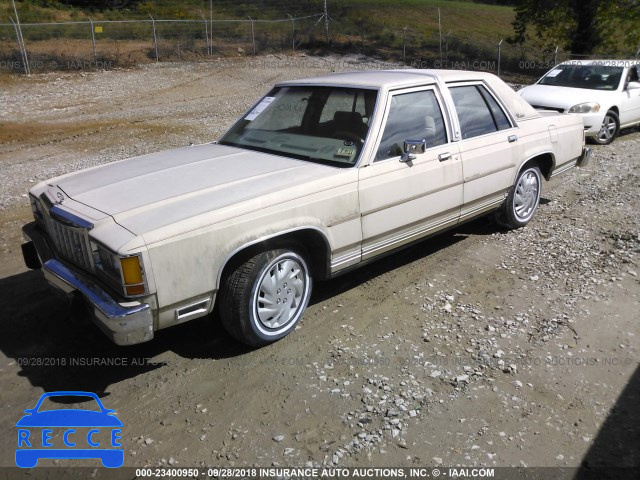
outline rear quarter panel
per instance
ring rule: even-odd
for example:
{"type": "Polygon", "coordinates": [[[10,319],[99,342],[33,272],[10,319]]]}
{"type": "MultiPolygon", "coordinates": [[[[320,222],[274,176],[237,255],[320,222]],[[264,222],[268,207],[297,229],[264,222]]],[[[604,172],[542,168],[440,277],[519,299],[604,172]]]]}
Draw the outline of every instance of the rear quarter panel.
{"type": "Polygon", "coordinates": [[[522,165],[531,158],[544,154],[551,154],[553,158],[552,172],[574,163],[581,154],[584,143],[584,127],[580,116],[571,114],[554,114],[520,121],[521,133],[519,139],[521,151],[521,158],[518,171],[522,165]]]}

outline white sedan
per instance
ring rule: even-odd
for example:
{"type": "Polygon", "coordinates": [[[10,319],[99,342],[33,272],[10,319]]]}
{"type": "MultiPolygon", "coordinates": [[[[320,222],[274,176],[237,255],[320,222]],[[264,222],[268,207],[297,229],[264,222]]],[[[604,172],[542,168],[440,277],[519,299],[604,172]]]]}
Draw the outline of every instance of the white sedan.
{"type": "Polygon", "coordinates": [[[63,292],[83,298],[90,308],[91,318],[118,345],[132,344],[152,340],[155,331],[207,315],[217,306],[222,325],[237,339],[255,347],[273,342],[294,330],[309,301],[313,280],[331,278],[403,247],[481,215],[496,212],[498,222],[508,228],[521,228],[533,218],[540,201],[542,181],[589,161],[580,117],[536,111],[495,75],[477,72],[414,70],[340,73],[327,76],[279,83],[242,116],[220,141],[137,157],[54,178],[31,188],[30,197],[35,221],[25,226],[24,258],[28,267],[41,268],[48,281],[63,292]]]}
{"type": "Polygon", "coordinates": [[[640,84],[639,77],[640,61],[624,60],[591,60],[587,61],[571,61],[560,64],[545,74],[536,84],[524,88],[517,93],[537,109],[581,114],[585,128],[585,136],[592,138],[596,143],[604,145],[611,143],[619,133],[620,129],[640,124],[640,84]]]}

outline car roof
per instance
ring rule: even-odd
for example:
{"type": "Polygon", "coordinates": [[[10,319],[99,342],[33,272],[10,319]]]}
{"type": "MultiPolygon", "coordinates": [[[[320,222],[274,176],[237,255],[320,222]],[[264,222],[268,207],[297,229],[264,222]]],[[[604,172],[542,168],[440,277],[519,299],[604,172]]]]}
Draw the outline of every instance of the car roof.
{"type": "Polygon", "coordinates": [[[501,98],[513,115],[518,119],[535,118],[541,115],[498,77],[492,74],[485,72],[458,70],[398,69],[400,70],[358,71],[354,72],[334,73],[328,75],[282,82],[278,83],[277,86],[301,86],[305,85],[374,88],[381,90],[387,90],[440,83],[442,84],[465,81],[481,81],[489,85],[501,98]]]}
{"type": "Polygon", "coordinates": [[[375,70],[334,73],[326,75],[289,81],[279,82],[277,86],[307,85],[322,86],[339,86],[373,88],[385,88],[390,89],[417,85],[434,84],[439,80],[443,82],[479,80],[486,80],[494,75],[482,72],[459,70],[397,69],[399,70],[375,70]]]}

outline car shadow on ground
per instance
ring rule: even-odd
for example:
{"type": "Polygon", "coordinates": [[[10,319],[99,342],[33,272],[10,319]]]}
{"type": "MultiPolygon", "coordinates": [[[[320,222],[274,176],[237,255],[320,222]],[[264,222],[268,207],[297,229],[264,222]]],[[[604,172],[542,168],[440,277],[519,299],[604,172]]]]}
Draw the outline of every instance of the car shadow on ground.
{"type": "MultiPolygon", "coordinates": [[[[45,392],[59,390],[85,390],[104,396],[108,386],[162,367],[167,364],[155,358],[170,350],[182,358],[197,359],[223,359],[242,355],[252,350],[233,339],[225,332],[215,314],[158,332],[151,342],[125,347],[115,345],[89,321],[82,310],[73,308],[50,288],[40,272],[30,271],[0,279],[0,307],[3,312],[0,324],[3,333],[0,337],[0,350],[21,367],[20,376],[27,378],[31,384],[42,388],[45,392]]],[[[485,217],[406,248],[332,280],[315,283],[311,306],[343,293],[379,276],[420,260],[464,240],[471,235],[486,235],[500,230],[489,218],[485,217]]]]}
{"type": "Polygon", "coordinates": [[[75,308],[50,288],[40,272],[31,271],[0,279],[0,307],[3,313],[0,324],[3,333],[0,337],[0,350],[21,368],[19,375],[28,379],[32,385],[43,388],[45,392],[59,390],[81,390],[94,392],[102,396],[109,385],[137,376],[164,366],[165,362],[149,360],[171,349],[182,356],[192,358],[223,358],[239,355],[250,350],[234,341],[220,329],[213,328],[211,322],[197,321],[178,327],[157,332],[155,340],[142,344],[125,347],[115,345],[91,323],[81,309],[75,308]]]}
{"type": "Polygon", "coordinates": [[[573,480],[609,479],[640,478],[640,423],[638,419],[640,415],[640,368],[637,368],[614,405],[584,458],[573,480]]]}
{"type": "Polygon", "coordinates": [[[315,283],[310,306],[319,303],[345,292],[386,273],[420,260],[464,240],[470,235],[483,235],[484,230],[492,228],[484,224],[493,224],[494,231],[498,227],[490,221],[481,219],[465,226],[464,231],[459,227],[440,234],[429,239],[422,240],[406,248],[392,252],[363,266],[329,280],[315,283]]]}

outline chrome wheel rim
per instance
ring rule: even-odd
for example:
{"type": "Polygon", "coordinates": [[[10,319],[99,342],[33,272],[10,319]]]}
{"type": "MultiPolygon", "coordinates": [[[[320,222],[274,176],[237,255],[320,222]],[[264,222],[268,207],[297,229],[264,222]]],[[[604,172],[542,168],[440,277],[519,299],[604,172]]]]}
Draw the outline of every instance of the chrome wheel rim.
{"type": "Polygon", "coordinates": [[[606,142],[612,139],[614,135],[617,128],[617,125],[614,119],[607,114],[604,119],[600,130],[597,137],[601,142],[606,142]]]}
{"type": "Polygon", "coordinates": [[[534,212],[537,206],[540,188],[540,180],[538,176],[533,170],[529,170],[520,177],[516,185],[513,202],[514,206],[514,211],[519,220],[524,221],[528,220],[534,212]]]}
{"type": "Polygon", "coordinates": [[[284,254],[272,261],[264,270],[257,284],[253,297],[253,302],[255,317],[262,326],[269,330],[281,330],[297,318],[299,313],[304,309],[304,302],[308,289],[308,275],[303,261],[296,256],[284,254]]]}

